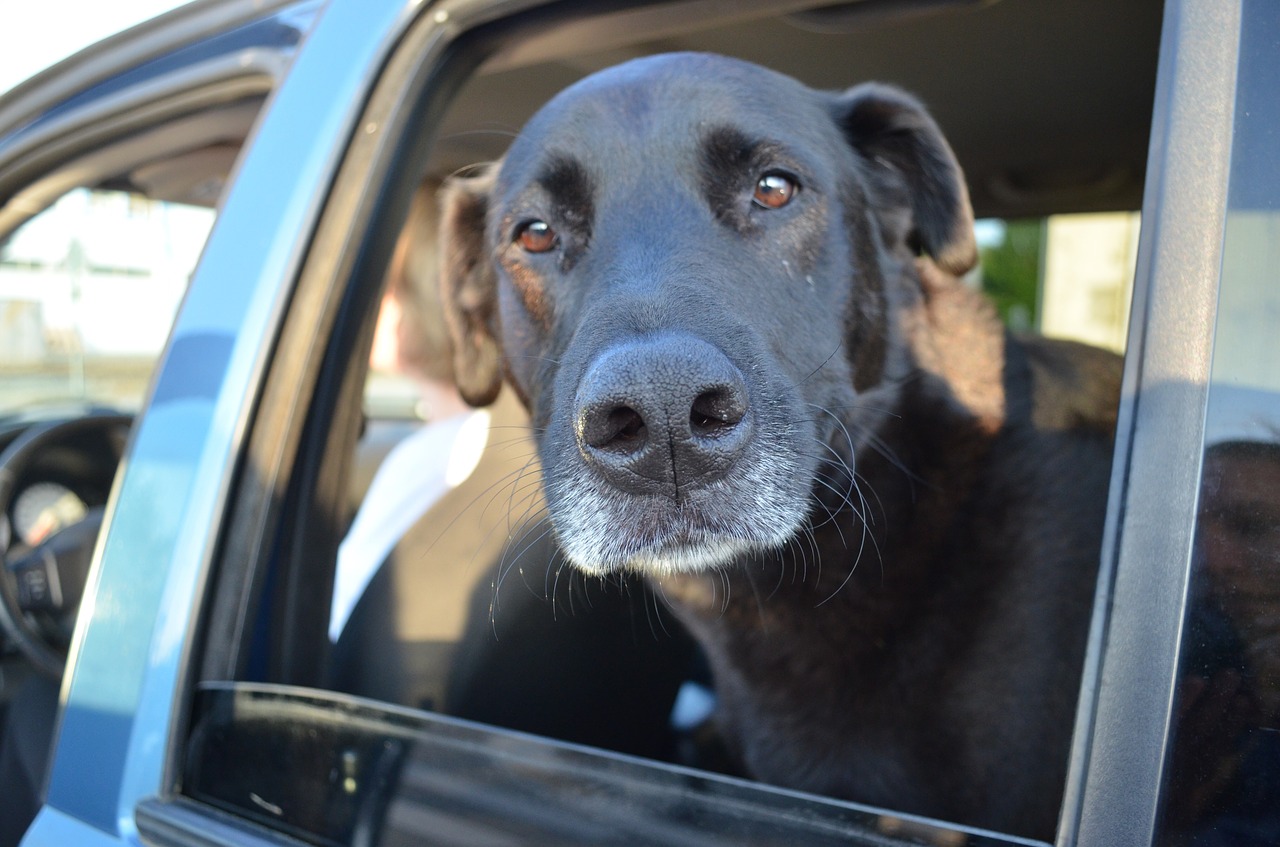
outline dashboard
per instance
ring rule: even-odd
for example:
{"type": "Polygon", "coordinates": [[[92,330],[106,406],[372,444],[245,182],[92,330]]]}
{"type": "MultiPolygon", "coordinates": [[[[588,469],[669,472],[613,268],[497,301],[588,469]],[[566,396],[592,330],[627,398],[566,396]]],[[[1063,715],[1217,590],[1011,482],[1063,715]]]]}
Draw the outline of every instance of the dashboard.
{"type": "Polygon", "coordinates": [[[90,504],[64,483],[46,480],[38,480],[18,490],[8,514],[14,540],[32,548],[63,528],[77,522],[85,517],[90,504]]]}

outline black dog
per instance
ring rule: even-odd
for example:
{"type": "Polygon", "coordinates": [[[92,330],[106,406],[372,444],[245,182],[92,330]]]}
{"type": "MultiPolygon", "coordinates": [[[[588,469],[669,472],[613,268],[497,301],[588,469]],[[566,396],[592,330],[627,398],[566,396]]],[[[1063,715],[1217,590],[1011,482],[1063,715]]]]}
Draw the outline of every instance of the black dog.
{"type": "Polygon", "coordinates": [[[497,168],[453,184],[445,195],[445,288],[462,392],[475,405],[492,401],[504,376],[530,409],[545,473],[544,488],[558,543],[571,563],[591,574],[638,571],[650,579],[707,651],[719,696],[718,725],[750,774],[777,784],[1024,834],[1052,837],[1061,797],[1099,548],[1118,384],[1118,359],[1074,344],[1010,338],[986,303],[958,279],[977,259],[967,192],[955,157],[923,107],[899,90],[873,84],[830,95],[742,61],[683,53],[635,61],[590,77],[557,96],[530,121],[497,168]]]}

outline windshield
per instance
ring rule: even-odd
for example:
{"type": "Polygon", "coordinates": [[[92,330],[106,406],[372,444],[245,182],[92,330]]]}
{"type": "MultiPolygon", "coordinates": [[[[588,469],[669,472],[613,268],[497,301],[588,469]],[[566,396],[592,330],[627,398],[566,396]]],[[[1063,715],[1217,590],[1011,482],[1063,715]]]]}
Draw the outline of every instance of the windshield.
{"type": "Polygon", "coordinates": [[[44,406],[102,406],[137,412],[216,212],[212,209],[156,200],[125,191],[77,188],[19,228],[0,245],[0,417],[44,406]]]}

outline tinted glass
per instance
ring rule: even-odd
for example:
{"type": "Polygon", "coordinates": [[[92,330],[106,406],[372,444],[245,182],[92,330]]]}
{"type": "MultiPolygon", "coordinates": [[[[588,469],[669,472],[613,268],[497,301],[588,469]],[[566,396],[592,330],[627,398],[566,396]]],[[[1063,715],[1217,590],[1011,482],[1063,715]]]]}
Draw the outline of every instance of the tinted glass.
{"type": "Polygon", "coordinates": [[[944,847],[1003,847],[1033,843],[986,833],[946,829],[921,821],[685,769],[647,767],[636,760],[568,745],[554,744],[421,712],[391,711],[342,695],[267,685],[206,683],[198,694],[183,790],[204,802],[319,845],[398,845],[557,844],[630,845],[675,844],[705,847],[736,845],[932,845],[944,847]]]}
{"type": "Polygon", "coordinates": [[[1191,592],[1185,622],[1172,744],[1168,760],[1160,843],[1183,845],[1272,845],[1280,842],[1280,581],[1280,355],[1280,286],[1276,271],[1280,264],[1280,111],[1280,20],[1272,3],[1245,2],[1222,276],[1207,419],[1191,592]]]}

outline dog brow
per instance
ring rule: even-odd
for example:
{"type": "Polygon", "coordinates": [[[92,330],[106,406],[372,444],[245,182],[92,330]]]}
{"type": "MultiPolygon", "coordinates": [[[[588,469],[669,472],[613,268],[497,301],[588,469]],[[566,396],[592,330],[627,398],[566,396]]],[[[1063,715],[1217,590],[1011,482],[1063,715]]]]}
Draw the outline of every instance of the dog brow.
{"type": "Polygon", "coordinates": [[[743,212],[737,199],[742,189],[760,176],[759,171],[773,163],[781,151],[780,146],[774,142],[749,136],[739,129],[731,126],[721,126],[710,129],[702,139],[703,187],[708,202],[717,219],[743,233],[750,231],[751,227],[743,212]]]}
{"type": "Polygon", "coordinates": [[[537,182],[547,193],[551,199],[556,218],[575,229],[584,240],[589,239],[594,218],[594,184],[589,174],[579,161],[569,155],[557,154],[551,157],[538,176],[537,182]]]}

